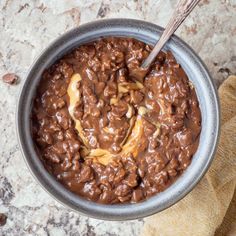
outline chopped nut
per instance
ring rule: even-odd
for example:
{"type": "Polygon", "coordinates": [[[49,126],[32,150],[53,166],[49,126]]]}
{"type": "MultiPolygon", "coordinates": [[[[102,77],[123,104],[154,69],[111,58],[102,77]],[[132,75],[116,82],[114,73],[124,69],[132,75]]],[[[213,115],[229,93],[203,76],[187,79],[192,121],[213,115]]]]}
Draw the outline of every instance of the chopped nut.
{"type": "Polygon", "coordinates": [[[6,224],[7,220],[7,216],[5,214],[1,213],[0,214],[0,226],[4,226],[6,224]]]}
{"type": "Polygon", "coordinates": [[[160,128],[161,127],[157,128],[155,132],[153,133],[153,137],[156,138],[160,133],[160,128]]]}
{"type": "Polygon", "coordinates": [[[114,129],[113,128],[105,127],[102,129],[107,133],[113,134],[114,133],[114,129]]]}
{"type": "MultiPolygon", "coordinates": [[[[142,85],[142,84],[138,82],[139,83],[127,83],[126,87],[127,85],[127,89],[128,88],[131,90],[139,90],[141,85],[142,85]]],[[[142,87],[143,89],[143,86],[142,87]]]]}
{"type": "Polygon", "coordinates": [[[111,98],[110,101],[110,105],[112,105],[117,104],[119,100],[116,98],[111,98]]]}
{"type": "Polygon", "coordinates": [[[194,86],[192,82],[190,81],[188,81],[188,82],[190,89],[194,90],[192,89],[194,89],[194,86]]]}
{"type": "Polygon", "coordinates": [[[145,115],[148,111],[148,109],[146,107],[140,106],[138,110],[138,114],[142,116],[145,115]]]}
{"type": "Polygon", "coordinates": [[[97,104],[97,108],[103,108],[105,103],[103,103],[105,102],[101,99],[100,98],[97,104]]]}
{"type": "Polygon", "coordinates": [[[159,135],[161,130],[160,131],[161,124],[158,122],[152,122],[152,124],[156,126],[156,130],[153,134],[154,139],[155,138],[159,135]]]}
{"type": "Polygon", "coordinates": [[[128,104],[128,110],[126,114],[126,117],[130,119],[133,115],[134,113],[133,107],[132,106],[128,104]]]}
{"type": "Polygon", "coordinates": [[[127,93],[129,90],[120,84],[118,84],[118,92],[121,93],[127,93]]]}
{"type": "Polygon", "coordinates": [[[151,124],[153,124],[158,128],[162,127],[160,126],[162,125],[158,122],[154,122],[151,124]]]}
{"type": "Polygon", "coordinates": [[[136,84],[139,89],[140,89],[144,88],[143,84],[141,82],[137,81],[136,80],[136,84]]]}

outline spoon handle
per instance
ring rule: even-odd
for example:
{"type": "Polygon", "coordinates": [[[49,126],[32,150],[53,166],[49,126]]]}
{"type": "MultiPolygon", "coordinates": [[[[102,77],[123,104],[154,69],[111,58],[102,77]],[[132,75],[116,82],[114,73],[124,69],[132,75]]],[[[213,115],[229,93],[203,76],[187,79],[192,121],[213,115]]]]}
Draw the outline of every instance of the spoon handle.
{"type": "Polygon", "coordinates": [[[144,61],[141,66],[143,68],[148,68],[162,48],[169,39],[174,32],[176,31],[181,24],[194,8],[198,3],[201,0],[179,0],[179,1],[173,13],[171,18],[168,23],[159,40],[149,55],[144,61]]]}

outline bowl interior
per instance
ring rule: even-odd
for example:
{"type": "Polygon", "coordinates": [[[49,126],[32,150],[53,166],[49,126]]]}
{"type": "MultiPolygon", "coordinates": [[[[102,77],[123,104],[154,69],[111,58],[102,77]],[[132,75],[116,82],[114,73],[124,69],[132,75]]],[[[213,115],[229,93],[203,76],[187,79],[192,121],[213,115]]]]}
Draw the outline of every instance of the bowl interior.
{"type": "Polygon", "coordinates": [[[216,92],[209,74],[204,64],[191,48],[180,39],[174,35],[163,49],[172,51],[175,57],[184,69],[190,80],[194,84],[199,102],[202,116],[202,129],[200,139],[199,147],[186,171],[177,179],[177,181],[164,191],[143,202],[135,204],[109,205],[103,205],[88,201],[72,193],[66,189],[49,174],[44,168],[36,153],[30,131],[30,115],[37,86],[41,78],[42,72],[56,61],[75,47],[102,37],[110,36],[125,37],[133,37],[146,43],[154,45],[160,36],[163,29],[153,24],[142,21],[126,19],[113,19],[109,20],[97,21],[79,27],[65,34],[50,45],[40,56],[33,65],[27,77],[20,96],[18,105],[17,118],[18,135],[21,147],[28,166],[33,174],[46,191],[47,191],[62,203],[79,212],[90,216],[96,218],[111,220],[123,220],[134,219],[150,215],[165,209],[183,198],[197,184],[208,168],[213,158],[218,138],[219,130],[219,104],[216,92]]]}

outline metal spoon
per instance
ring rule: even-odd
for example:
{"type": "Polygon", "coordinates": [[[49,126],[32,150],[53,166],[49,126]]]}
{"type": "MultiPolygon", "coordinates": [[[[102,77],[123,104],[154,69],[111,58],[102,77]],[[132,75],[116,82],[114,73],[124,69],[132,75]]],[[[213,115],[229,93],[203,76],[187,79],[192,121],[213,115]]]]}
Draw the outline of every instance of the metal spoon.
{"type": "Polygon", "coordinates": [[[173,13],[171,18],[168,23],[159,40],[149,55],[143,62],[141,66],[141,68],[147,70],[165,44],[186,18],[198,3],[201,0],[179,0],[179,1],[173,13]]]}

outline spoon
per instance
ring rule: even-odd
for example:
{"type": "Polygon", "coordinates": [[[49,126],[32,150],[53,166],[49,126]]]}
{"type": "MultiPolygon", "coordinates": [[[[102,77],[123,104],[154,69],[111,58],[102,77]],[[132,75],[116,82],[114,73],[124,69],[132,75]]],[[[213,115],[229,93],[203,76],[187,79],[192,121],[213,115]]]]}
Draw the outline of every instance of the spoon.
{"type": "Polygon", "coordinates": [[[172,35],[178,28],[187,17],[194,8],[198,3],[201,0],[179,0],[179,1],[173,13],[171,18],[168,23],[159,40],[149,55],[143,62],[141,66],[141,68],[145,70],[146,71],[154,60],[165,44],[170,38],[172,35]]]}

